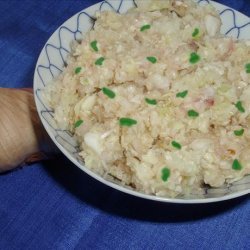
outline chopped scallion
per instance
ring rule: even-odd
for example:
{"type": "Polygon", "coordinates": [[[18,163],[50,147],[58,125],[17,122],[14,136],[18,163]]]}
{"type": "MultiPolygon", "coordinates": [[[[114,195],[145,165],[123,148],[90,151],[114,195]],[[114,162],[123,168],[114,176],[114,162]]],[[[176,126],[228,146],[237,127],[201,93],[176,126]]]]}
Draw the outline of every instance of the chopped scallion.
{"type": "Polygon", "coordinates": [[[82,68],[81,67],[77,67],[76,69],[75,67],[75,74],[79,74],[81,72],[82,68]]]}
{"type": "Polygon", "coordinates": [[[80,127],[83,123],[84,122],[81,118],[80,120],[76,121],[74,125],[74,128],[76,128],[80,127]]]}
{"type": "Polygon", "coordinates": [[[161,179],[165,182],[169,179],[170,175],[170,169],[166,167],[164,167],[161,171],[161,179]]]}
{"type": "Polygon", "coordinates": [[[114,99],[116,95],[115,92],[108,88],[104,87],[105,88],[102,88],[103,93],[111,99],[114,99]]]}
{"type": "Polygon", "coordinates": [[[95,40],[91,42],[90,45],[93,50],[97,52],[99,51],[97,44],[97,41],[95,40]]]}
{"type": "Polygon", "coordinates": [[[101,66],[101,64],[102,66],[105,59],[104,57],[102,57],[98,58],[95,62],[95,65],[101,66]]]}
{"type": "Polygon", "coordinates": [[[177,93],[176,96],[176,97],[181,98],[185,98],[187,96],[188,92],[188,90],[185,90],[185,91],[177,93]]]}
{"type": "Polygon", "coordinates": [[[175,141],[172,141],[171,143],[173,147],[178,148],[176,149],[181,149],[182,148],[181,144],[175,141]]]}
{"type": "Polygon", "coordinates": [[[242,113],[246,112],[245,111],[244,107],[243,106],[241,101],[238,101],[235,105],[235,106],[238,110],[239,111],[242,113]]]}
{"type": "Polygon", "coordinates": [[[239,129],[241,130],[235,130],[234,133],[236,136],[242,136],[244,132],[244,129],[239,129]]]}
{"type": "Polygon", "coordinates": [[[156,57],[147,57],[147,60],[152,63],[155,64],[157,61],[156,57]]]}
{"type": "Polygon", "coordinates": [[[236,159],[233,161],[232,168],[232,169],[237,170],[237,171],[242,170],[243,167],[242,166],[240,162],[236,159]]]}
{"type": "Polygon", "coordinates": [[[143,25],[140,30],[142,32],[151,28],[151,25],[147,24],[145,25],[143,25]]]}
{"type": "Polygon", "coordinates": [[[190,117],[194,117],[194,118],[199,116],[199,113],[194,110],[189,110],[188,113],[189,118],[190,117]]]}
{"type": "Polygon", "coordinates": [[[145,98],[145,102],[150,105],[157,105],[157,103],[156,99],[153,99],[145,98]]]}
{"type": "Polygon", "coordinates": [[[125,126],[130,127],[137,124],[137,121],[133,119],[129,118],[120,118],[119,122],[121,126],[125,126]]]}
{"type": "Polygon", "coordinates": [[[192,52],[190,55],[189,61],[191,64],[195,64],[200,61],[200,57],[196,52],[192,52]]]}

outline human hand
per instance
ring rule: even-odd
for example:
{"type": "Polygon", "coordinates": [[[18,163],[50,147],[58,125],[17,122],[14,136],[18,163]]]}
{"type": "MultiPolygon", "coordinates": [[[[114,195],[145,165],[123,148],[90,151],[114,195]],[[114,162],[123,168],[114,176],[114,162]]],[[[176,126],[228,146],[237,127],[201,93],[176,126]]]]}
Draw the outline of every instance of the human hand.
{"type": "Polygon", "coordinates": [[[55,151],[55,147],[53,143],[49,138],[40,121],[35,105],[32,89],[16,89],[0,88],[0,173],[10,170],[18,166],[36,161],[43,160],[48,158],[48,153],[55,151]]]}

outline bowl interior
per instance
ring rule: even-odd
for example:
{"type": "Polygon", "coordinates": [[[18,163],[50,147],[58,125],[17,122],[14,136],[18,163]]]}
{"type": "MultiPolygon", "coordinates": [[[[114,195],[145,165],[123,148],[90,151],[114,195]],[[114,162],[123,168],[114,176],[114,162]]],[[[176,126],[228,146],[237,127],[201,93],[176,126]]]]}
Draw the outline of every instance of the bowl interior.
{"type": "MultiPolygon", "coordinates": [[[[80,40],[84,34],[92,28],[95,20],[94,16],[96,11],[110,10],[123,13],[136,5],[134,0],[111,0],[101,2],[86,9],[78,13],[68,20],[56,30],[47,42],[42,50],[36,65],[34,76],[34,90],[37,109],[41,120],[45,128],[52,139],[61,151],[76,165],[86,173],[105,184],[114,188],[132,195],[148,199],[166,202],[181,203],[202,203],[213,202],[230,199],[250,193],[250,176],[244,177],[241,181],[219,188],[203,188],[203,195],[193,193],[189,199],[172,199],[143,194],[125,187],[119,186],[118,184],[110,182],[97,175],[84,166],[82,159],[78,156],[79,148],[72,134],[66,130],[61,130],[57,128],[54,118],[54,113],[45,103],[42,98],[42,92],[45,86],[61,73],[63,69],[67,64],[66,59],[70,52],[70,45],[73,40],[80,40]]],[[[222,33],[235,38],[246,39],[250,39],[250,19],[242,14],[226,6],[207,0],[198,0],[199,4],[213,4],[219,12],[223,23],[221,31],[222,33]]]]}

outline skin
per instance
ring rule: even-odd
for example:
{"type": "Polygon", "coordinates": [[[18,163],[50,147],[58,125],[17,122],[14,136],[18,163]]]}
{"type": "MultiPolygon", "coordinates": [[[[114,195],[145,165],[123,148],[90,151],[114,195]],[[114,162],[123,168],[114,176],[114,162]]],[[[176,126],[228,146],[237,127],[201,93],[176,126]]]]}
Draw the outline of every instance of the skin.
{"type": "Polygon", "coordinates": [[[0,88],[0,141],[0,173],[8,171],[20,166],[37,161],[48,159],[48,155],[53,152],[55,152],[55,147],[49,138],[41,123],[36,110],[32,89],[16,89],[0,88]]]}

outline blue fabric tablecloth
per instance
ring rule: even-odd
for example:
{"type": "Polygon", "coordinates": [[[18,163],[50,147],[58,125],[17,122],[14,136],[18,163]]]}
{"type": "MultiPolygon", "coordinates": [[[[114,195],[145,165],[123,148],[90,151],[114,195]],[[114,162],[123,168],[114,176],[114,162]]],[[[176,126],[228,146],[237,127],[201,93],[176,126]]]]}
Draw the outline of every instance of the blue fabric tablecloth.
{"type": "MultiPolygon", "coordinates": [[[[62,156],[60,159],[44,163],[37,164],[0,176],[0,250],[15,249],[155,249],[250,249],[250,203],[249,196],[217,204],[184,206],[158,203],[131,197],[100,184],[82,172],[62,156]]],[[[32,86],[33,73],[36,61],[43,45],[58,26],[75,13],[88,6],[97,2],[99,0],[52,0],[46,1],[32,0],[0,0],[0,87],[24,87],[32,86]]],[[[250,0],[221,0],[220,2],[235,8],[250,16],[250,0]]]]}

